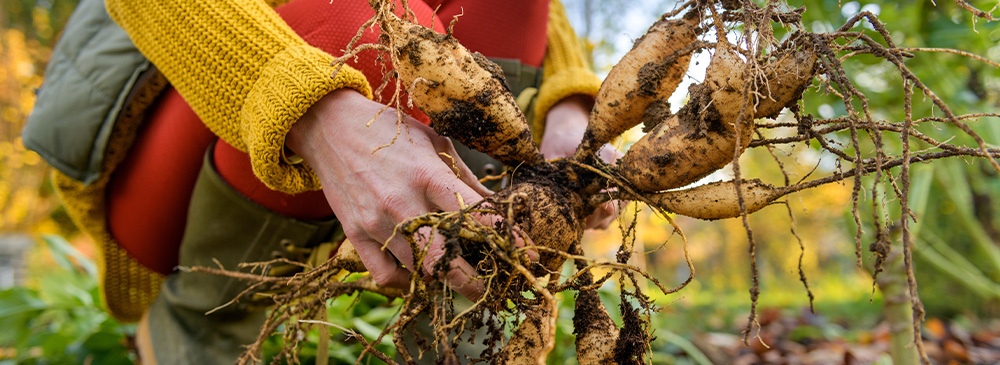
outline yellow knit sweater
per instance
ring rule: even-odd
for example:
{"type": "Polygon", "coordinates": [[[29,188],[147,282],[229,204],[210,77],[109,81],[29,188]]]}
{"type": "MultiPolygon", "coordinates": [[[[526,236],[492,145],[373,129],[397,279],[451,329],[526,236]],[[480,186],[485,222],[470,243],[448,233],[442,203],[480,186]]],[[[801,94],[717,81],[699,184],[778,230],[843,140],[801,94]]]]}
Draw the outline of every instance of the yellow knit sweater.
{"type": "MultiPolygon", "coordinates": [[[[276,4],[258,0],[222,0],[216,1],[106,0],[109,14],[128,32],[140,51],[156,65],[213,132],[228,143],[250,155],[255,174],[270,188],[291,193],[320,189],[319,181],[306,164],[290,165],[281,158],[285,136],[293,124],[316,101],[334,89],[348,87],[371,97],[371,88],[359,71],[345,67],[335,78],[330,78],[333,57],[307,44],[292,31],[270,7],[276,4]]],[[[543,126],[545,114],[557,101],[571,94],[596,95],[601,82],[588,68],[581,54],[576,37],[558,0],[551,0],[547,52],[543,65],[545,72],[537,103],[535,126],[543,126]]]]}

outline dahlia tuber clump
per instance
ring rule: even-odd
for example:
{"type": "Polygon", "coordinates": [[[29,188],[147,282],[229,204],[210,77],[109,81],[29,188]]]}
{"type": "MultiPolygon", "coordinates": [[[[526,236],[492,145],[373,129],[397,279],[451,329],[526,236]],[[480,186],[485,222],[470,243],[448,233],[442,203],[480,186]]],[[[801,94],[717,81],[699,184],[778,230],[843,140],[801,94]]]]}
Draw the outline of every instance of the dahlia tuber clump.
{"type": "MultiPolygon", "coordinates": [[[[667,294],[683,288],[691,278],[672,289],[628,262],[634,251],[628,228],[614,263],[587,258],[580,245],[584,219],[600,205],[616,199],[642,202],[669,219],[669,212],[707,220],[743,217],[753,254],[754,238],[746,216],[793,192],[854,178],[855,217],[861,175],[882,176],[889,169],[901,167],[900,179],[905,182],[910,162],[957,156],[986,157],[997,170],[1000,151],[989,147],[913,75],[901,60],[914,55],[895,49],[888,33],[874,15],[862,13],[835,33],[810,33],[800,23],[803,9],[788,9],[772,1],[763,6],[751,1],[691,1],[660,17],[611,71],[598,93],[582,143],[571,158],[544,161],[499,67],[478,53],[467,50],[451,34],[440,34],[414,23],[389,0],[369,0],[376,15],[367,25],[375,24],[382,33],[378,44],[348,46],[341,63],[361,51],[380,51],[392,65],[387,74],[430,119],[433,130],[515,167],[508,176],[514,183],[481,201],[454,212],[434,212],[402,222],[396,231],[410,242],[416,262],[402,264],[420,267],[424,249],[435,234],[444,239],[446,252],[440,263],[460,256],[476,266],[475,279],[483,281],[484,295],[466,308],[455,308],[452,293],[442,284],[414,275],[408,292],[381,288],[368,281],[342,282],[343,270],[363,271],[363,264],[343,253],[312,271],[289,280],[263,282],[259,286],[292,286],[288,296],[274,296],[277,306],[264,331],[268,334],[285,321],[290,332],[303,326],[291,318],[314,317],[328,298],[364,290],[404,299],[400,317],[382,333],[393,332],[400,357],[409,364],[416,358],[403,340],[417,327],[417,317],[429,316],[434,338],[419,345],[421,352],[433,350],[440,362],[544,363],[554,344],[558,292],[576,291],[575,325],[577,355],[582,364],[645,363],[652,335],[647,320],[655,308],[637,283],[645,279],[667,294]],[[979,146],[954,146],[917,133],[918,121],[907,108],[907,119],[899,124],[872,120],[863,94],[845,77],[841,63],[860,52],[878,55],[897,68],[906,82],[903,91],[909,104],[916,86],[943,111],[947,120],[974,138],[979,146]],[[828,176],[778,187],[742,176],[737,159],[748,149],[813,139],[853,168],[828,176]],[[850,115],[824,122],[803,112],[799,104],[804,91],[818,85],[843,97],[850,115]],[[687,72],[692,55],[704,51],[712,55],[703,81],[688,88],[688,102],[674,113],[667,101],[687,72]],[[596,159],[597,149],[639,123],[646,132],[615,166],[596,159]],[[858,130],[881,142],[882,133],[898,133],[906,149],[893,157],[879,144],[875,159],[861,156],[858,130]],[[617,328],[597,294],[597,287],[617,276],[621,290],[622,328],[617,328]],[[779,124],[761,124],[761,119],[774,119],[785,109],[791,110],[798,135],[793,138],[768,138],[762,130],[779,124]],[[454,350],[470,339],[462,335],[484,329],[472,339],[487,345],[478,358],[459,358],[454,350]],[[850,129],[854,157],[833,145],[822,135],[850,129]],[[735,177],[731,180],[687,187],[731,163],[735,177]],[[885,45],[852,28],[866,18],[889,45],[885,45]],[[936,146],[936,151],[911,152],[908,144],[920,142],[936,146]],[[787,35],[780,43],[774,36],[774,26],[785,27],[787,35]],[[576,263],[568,276],[562,275],[566,261],[576,263]],[[851,98],[863,106],[857,111],[851,98]]],[[[755,270],[750,323],[754,322],[757,289],[755,270]]],[[[391,360],[367,344],[366,349],[390,364],[391,360]]],[[[247,361],[260,349],[260,341],[248,349],[247,361]]],[[[388,104],[400,111],[402,97],[396,96],[388,104]]],[[[906,202],[905,183],[898,197],[906,202]]]]}

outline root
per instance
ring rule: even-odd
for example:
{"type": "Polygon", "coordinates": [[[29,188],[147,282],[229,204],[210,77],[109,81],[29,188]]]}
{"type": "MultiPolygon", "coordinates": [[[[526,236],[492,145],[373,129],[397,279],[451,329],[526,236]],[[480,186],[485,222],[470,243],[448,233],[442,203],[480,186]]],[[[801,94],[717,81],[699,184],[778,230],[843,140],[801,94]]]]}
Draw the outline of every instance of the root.
{"type": "Polygon", "coordinates": [[[953,0],[957,5],[968,12],[972,13],[975,18],[980,18],[984,19],[988,21],[993,21],[998,20],[992,14],[993,10],[995,10],[999,5],[996,6],[988,12],[976,8],[967,2],[963,0],[953,0]]]}
{"type": "MultiPolygon", "coordinates": [[[[788,214],[790,225],[790,232],[796,240],[800,249],[797,267],[799,278],[805,288],[809,301],[810,312],[815,313],[814,302],[815,297],[811,290],[806,276],[803,269],[803,261],[806,250],[805,245],[802,239],[799,235],[796,230],[797,225],[794,213],[790,205],[787,201],[784,204],[788,214]]],[[[784,179],[784,186],[790,186],[790,181],[789,175],[785,168],[784,164],[775,153],[773,146],[766,146],[767,150],[778,166],[784,179]]]]}

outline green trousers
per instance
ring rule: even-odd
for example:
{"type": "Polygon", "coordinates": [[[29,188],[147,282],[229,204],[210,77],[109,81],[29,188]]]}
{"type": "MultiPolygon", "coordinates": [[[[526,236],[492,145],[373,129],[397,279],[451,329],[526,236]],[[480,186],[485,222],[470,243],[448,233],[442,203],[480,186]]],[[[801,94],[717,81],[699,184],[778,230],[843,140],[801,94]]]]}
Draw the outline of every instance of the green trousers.
{"type": "MultiPolygon", "coordinates": [[[[235,271],[240,263],[264,261],[279,257],[296,258],[300,248],[313,247],[336,236],[340,229],[336,220],[307,222],[287,217],[271,211],[249,200],[230,187],[216,172],[208,152],[193,193],[179,259],[180,265],[187,267],[216,267],[220,264],[227,269],[235,271]]],[[[232,364],[246,345],[255,341],[265,318],[265,313],[260,303],[234,302],[220,309],[216,308],[228,303],[247,287],[247,283],[223,276],[180,271],[167,278],[159,295],[150,308],[148,313],[150,333],[154,354],[158,364],[232,364]]]]}

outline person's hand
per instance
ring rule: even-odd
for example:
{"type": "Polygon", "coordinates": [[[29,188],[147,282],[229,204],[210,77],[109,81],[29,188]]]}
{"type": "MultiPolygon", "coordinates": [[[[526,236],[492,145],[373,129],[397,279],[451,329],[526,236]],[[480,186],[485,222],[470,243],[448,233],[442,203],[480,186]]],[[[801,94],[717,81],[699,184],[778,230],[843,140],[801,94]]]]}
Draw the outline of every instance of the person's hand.
{"type": "MultiPolygon", "coordinates": [[[[582,140],[587,126],[589,113],[593,103],[591,96],[575,95],[564,99],[551,108],[546,115],[546,126],[541,143],[540,150],[545,158],[550,159],[571,156],[582,140]]],[[[618,208],[616,202],[606,202],[585,220],[585,227],[589,229],[606,229],[616,217],[618,208]]],[[[598,153],[600,158],[607,163],[614,164],[623,154],[608,143],[598,153]]]]}
{"type": "MultiPolygon", "coordinates": [[[[460,209],[456,194],[460,195],[466,204],[472,204],[492,193],[478,182],[470,170],[458,157],[450,140],[437,134],[430,128],[411,118],[405,118],[402,135],[391,145],[373,153],[378,147],[390,142],[397,131],[395,109],[386,109],[368,128],[365,124],[385,106],[368,99],[353,90],[336,90],[317,102],[293,127],[287,136],[286,145],[305,160],[319,176],[327,200],[375,282],[383,286],[409,288],[409,279],[413,266],[413,253],[409,244],[399,233],[387,244],[387,251],[381,248],[392,235],[397,224],[407,219],[436,211],[456,211],[460,209]]],[[[475,299],[481,294],[481,282],[474,280],[475,269],[462,258],[451,261],[451,270],[442,278],[446,284],[468,298],[475,299]]],[[[425,277],[433,272],[433,266],[444,253],[443,240],[436,239],[429,245],[422,270],[425,277]]]]}

